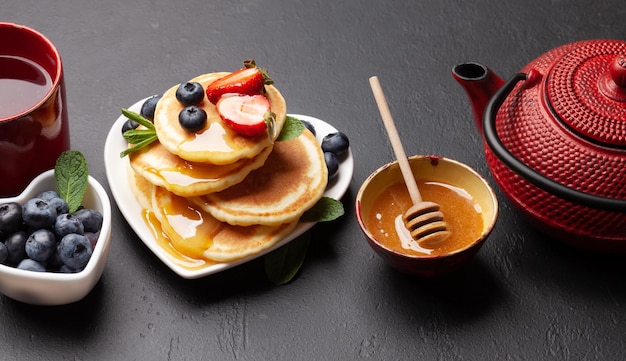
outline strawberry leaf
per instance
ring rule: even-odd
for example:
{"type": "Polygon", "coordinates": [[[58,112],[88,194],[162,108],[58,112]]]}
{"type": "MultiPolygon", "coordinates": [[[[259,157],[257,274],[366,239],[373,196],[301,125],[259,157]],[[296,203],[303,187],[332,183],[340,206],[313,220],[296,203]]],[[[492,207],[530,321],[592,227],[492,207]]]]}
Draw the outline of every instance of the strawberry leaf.
{"type": "Polygon", "coordinates": [[[274,113],[270,111],[271,112],[266,112],[264,115],[264,121],[266,125],[268,135],[270,140],[274,139],[276,135],[276,129],[275,125],[276,121],[276,117],[274,113]]]}
{"type": "Polygon", "coordinates": [[[263,78],[263,83],[266,85],[270,85],[274,83],[272,78],[269,75],[269,74],[266,69],[260,68],[255,63],[254,59],[248,59],[243,61],[244,68],[254,68],[258,70],[261,74],[263,78]]]}

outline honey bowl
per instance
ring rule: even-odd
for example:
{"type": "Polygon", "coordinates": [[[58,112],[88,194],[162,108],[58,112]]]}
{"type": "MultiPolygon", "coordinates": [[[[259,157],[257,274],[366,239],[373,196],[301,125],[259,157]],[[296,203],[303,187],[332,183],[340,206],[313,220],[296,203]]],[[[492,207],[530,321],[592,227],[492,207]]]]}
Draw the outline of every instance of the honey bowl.
{"type": "Polygon", "coordinates": [[[355,204],[357,220],[371,248],[395,269],[402,273],[414,276],[429,277],[441,276],[453,272],[470,262],[479,250],[495,226],[498,214],[498,203],[495,193],[484,178],[470,167],[457,161],[443,157],[417,155],[409,157],[409,164],[425,201],[431,201],[440,204],[446,222],[452,234],[441,246],[430,249],[424,248],[411,238],[400,216],[412,205],[397,161],[386,164],[375,171],[366,179],[358,191],[355,204]]]}

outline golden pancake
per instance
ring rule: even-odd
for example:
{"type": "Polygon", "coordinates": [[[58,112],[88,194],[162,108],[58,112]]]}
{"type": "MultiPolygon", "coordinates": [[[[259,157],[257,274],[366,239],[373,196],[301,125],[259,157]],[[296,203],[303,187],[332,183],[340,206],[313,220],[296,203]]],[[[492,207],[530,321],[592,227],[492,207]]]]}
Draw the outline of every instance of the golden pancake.
{"type": "Polygon", "coordinates": [[[229,262],[261,252],[271,247],[288,235],[296,225],[296,223],[286,224],[275,226],[235,226],[220,222],[185,198],[177,196],[161,187],[154,187],[152,195],[152,208],[164,231],[174,248],[182,254],[195,259],[204,259],[221,262],[229,262]]]}
{"type": "MultiPolygon", "coordinates": [[[[279,91],[273,85],[266,85],[266,96],[270,102],[270,110],[276,114],[275,134],[272,140],[268,136],[248,137],[240,135],[224,123],[217,112],[215,105],[209,102],[205,95],[204,99],[200,105],[207,113],[207,124],[203,130],[196,132],[188,132],[179,125],[178,116],[184,107],[176,98],[175,93],[180,85],[176,85],[165,92],[156,107],[154,117],[155,129],[160,142],[168,151],[188,161],[217,164],[228,164],[244,158],[252,158],[271,145],[282,129],[286,118],[286,103],[279,91]]],[[[205,88],[216,80],[230,73],[207,73],[189,81],[199,83],[205,88]]]]}
{"type": "Polygon", "coordinates": [[[127,168],[127,174],[131,190],[140,205],[144,209],[151,209],[152,205],[152,193],[154,185],[146,179],[140,175],[135,172],[128,163],[127,168]]]}
{"type": "Polygon", "coordinates": [[[138,173],[153,184],[164,188],[180,196],[187,197],[199,196],[212,192],[220,191],[240,182],[252,171],[262,166],[272,151],[272,147],[267,147],[254,157],[242,159],[230,164],[218,165],[207,163],[200,163],[187,161],[169,152],[158,142],[154,142],[148,146],[129,154],[130,163],[134,171],[138,173]]]}
{"type": "Polygon", "coordinates": [[[241,182],[222,191],[193,198],[194,202],[219,220],[235,225],[247,226],[252,224],[275,225],[297,221],[304,212],[312,207],[322,196],[325,191],[328,175],[323,153],[314,135],[308,131],[303,131],[301,135],[291,140],[275,142],[274,149],[262,167],[252,172],[241,182]]]}

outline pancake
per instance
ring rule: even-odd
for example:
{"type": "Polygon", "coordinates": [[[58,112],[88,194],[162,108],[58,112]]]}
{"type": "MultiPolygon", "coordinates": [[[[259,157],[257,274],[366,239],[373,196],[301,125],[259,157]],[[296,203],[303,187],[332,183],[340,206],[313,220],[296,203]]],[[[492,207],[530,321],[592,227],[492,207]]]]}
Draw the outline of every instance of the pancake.
{"type": "Polygon", "coordinates": [[[230,225],[219,221],[195,205],[186,198],[177,196],[161,187],[153,187],[152,200],[152,208],[164,231],[174,248],[184,255],[196,259],[203,259],[221,262],[229,262],[261,252],[271,247],[288,235],[295,227],[297,223],[283,224],[276,226],[263,226],[259,225],[246,227],[230,225]]]}
{"type": "Polygon", "coordinates": [[[328,174],[322,151],[314,135],[308,131],[303,131],[299,136],[291,140],[275,142],[273,150],[263,166],[252,172],[241,182],[222,191],[193,198],[195,203],[219,220],[230,224],[245,226],[256,224],[269,225],[296,222],[304,212],[312,207],[322,196],[326,189],[328,174]]]}
{"type": "MultiPolygon", "coordinates": [[[[222,121],[214,105],[208,101],[205,94],[204,99],[200,105],[207,113],[207,124],[204,129],[198,132],[188,132],[181,127],[177,118],[184,106],[177,101],[175,94],[180,85],[176,85],[165,92],[157,104],[154,116],[155,129],[160,142],[168,151],[186,160],[194,162],[218,164],[229,164],[241,159],[254,157],[271,145],[281,131],[286,119],[286,103],[279,91],[273,85],[265,85],[266,95],[270,103],[270,110],[276,114],[275,134],[272,140],[268,136],[248,137],[238,134],[222,121]]],[[[214,81],[230,73],[221,72],[205,74],[190,80],[201,84],[205,88],[214,81]]]]}
{"type": "Polygon", "coordinates": [[[245,158],[230,164],[218,165],[207,163],[199,163],[187,161],[169,152],[157,141],[148,146],[129,154],[130,163],[134,171],[153,184],[164,188],[180,196],[189,197],[202,195],[213,192],[220,191],[240,182],[252,171],[262,166],[272,151],[272,146],[265,147],[259,154],[252,158],[245,158]]]}
{"type": "Polygon", "coordinates": [[[144,209],[151,209],[152,205],[152,194],[154,185],[146,179],[134,171],[130,166],[130,164],[127,164],[127,174],[131,191],[140,205],[144,209]]]}

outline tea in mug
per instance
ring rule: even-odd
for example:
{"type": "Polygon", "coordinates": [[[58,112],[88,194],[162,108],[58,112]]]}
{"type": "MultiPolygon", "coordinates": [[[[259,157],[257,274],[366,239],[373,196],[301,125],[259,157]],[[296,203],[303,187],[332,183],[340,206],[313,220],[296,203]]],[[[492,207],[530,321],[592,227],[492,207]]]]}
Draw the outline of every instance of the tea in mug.
{"type": "Polygon", "coordinates": [[[12,56],[0,55],[0,119],[13,117],[29,110],[43,100],[46,95],[52,88],[52,80],[50,75],[38,64],[28,59],[17,56],[12,56]]]}
{"type": "Polygon", "coordinates": [[[11,23],[0,22],[0,198],[19,195],[35,177],[43,172],[53,168],[59,155],[70,147],[69,129],[64,80],[61,57],[54,45],[42,34],[25,26],[11,23]]]}

